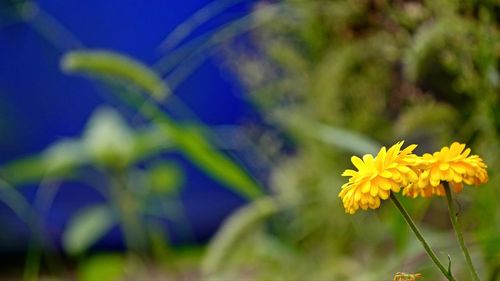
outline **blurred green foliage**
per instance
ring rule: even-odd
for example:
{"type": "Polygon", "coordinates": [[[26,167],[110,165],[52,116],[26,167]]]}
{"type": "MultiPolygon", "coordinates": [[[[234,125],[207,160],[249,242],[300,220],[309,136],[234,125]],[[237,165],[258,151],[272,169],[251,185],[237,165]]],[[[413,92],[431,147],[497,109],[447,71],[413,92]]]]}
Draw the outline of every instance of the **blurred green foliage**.
{"type": "Polygon", "coordinates": [[[117,281],[122,280],[126,275],[125,270],[126,266],[126,262],[125,258],[121,255],[117,254],[101,254],[90,258],[82,263],[77,273],[78,280],[87,281],[98,281],[102,280],[111,281],[117,281]]]}
{"type": "MultiPolygon", "coordinates": [[[[439,275],[412,236],[399,214],[386,202],[376,211],[345,215],[338,193],[342,184],[341,171],[351,167],[349,156],[375,152],[381,144],[389,145],[401,139],[420,145],[420,151],[433,151],[456,140],[466,143],[489,164],[490,183],[477,189],[467,188],[458,197],[461,215],[475,264],[484,280],[496,280],[500,271],[500,209],[497,205],[500,161],[500,115],[499,111],[500,69],[500,34],[498,28],[500,4],[496,1],[372,1],[366,0],[308,1],[284,0],[277,3],[259,0],[250,14],[214,32],[205,34],[174,50],[156,65],[157,69],[171,71],[166,79],[151,68],[123,55],[106,51],[84,50],[67,54],[60,65],[68,73],[82,73],[101,80],[109,91],[149,122],[134,128],[115,110],[106,107],[97,110],[82,135],[59,141],[40,153],[1,167],[1,199],[31,223],[35,221],[30,206],[7,182],[15,186],[40,181],[41,205],[50,205],[46,184],[70,179],[85,182],[106,195],[108,203],[82,209],[68,225],[64,235],[65,251],[77,260],[76,273],[78,280],[138,280],[155,278],[173,280],[389,280],[397,272],[421,272],[428,280],[437,280],[439,275]],[[280,153],[275,147],[283,143],[270,132],[263,135],[259,152],[275,162],[270,180],[271,194],[264,197],[262,189],[242,166],[218,150],[211,131],[202,124],[177,122],[161,110],[161,102],[198,63],[211,48],[249,30],[252,46],[237,40],[224,48],[228,66],[235,70],[251,94],[250,98],[261,111],[267,122],[284,131],[294,145],[294,153],[280,153]],[[173,250],[159,221],[163,219],[182,220],[182,208],[177,197],[184,179],[184,172],[176,164],[156,157],[167,151],[178,151],[205,173],[235,192],[253,201],[230,216],[203,253],[196,249],[173,250]],[[121,226],[130,253],[89,255],[89,249],[115,225],[121,226]],[[90,167],[102,177],[103,182],[90,182],[85,170],[90,167]],[[154,200],[162,200],[162,208],[152,208],[154,200]],[[142,220],[145,215],[157,220],[142,220]]],[[[423,228],[426,236],[442,260],[449,254],[453,262],[452,270],[459,281],[468,277],[457,245],[452,238],[444,198],[410,200],[403,197],[402,202],[423,228]]],[[[164,41],[163,48],[172,50],[194,29],[238,1],[212,3],[197,13],[164,41]]],[[[36,277],[38,268],[28,268],[29,276],[36,277]]]]}
{"type": "MultiPolygon", "coordinates": [[[[418,144],[417,153],[436,150],[455,141],[466,143],[477,154],[484,158],[489,167],[490,183],[478,188],[467,188],[458,198],[469,244],[484,281],[498,278],[500,209],[495,202],[498,194],[500,159],[500,116],[498,110],[500,103],[500,36],[498,25],[500,3],[496,1],[290,1],[276,3],[287,8],[287,12],[276,15],[271,22],[252,32],[253,48],[236,43],[227,48],[228,65],[237,72],[251,93],[251,97],[270,123],[282,128],[292,137],[296,151],[293,155],[281,155],[272,175],[272,188],[281,211],[252,232],[241,237],[240,247],[232,249],[223,266],[204,270],[214,280],[229,278],[244,280],[387,280],[396,272],[422,272],[426,278],[434,280],[439,276],[410,234],[398,213],[387,203],[377,212],[362,212],[353,216],[346,215],[337,196],[344,179],[340,177],[341,171],[351,166],[349,156],[372,152],[377,143],[390,145],[401,139],[418,144]]],[[[429,199],[403,200],[411,213],[419,222],[443,261],[451,254],[455,276],[460,280],[468,279],[457,244],[452,242],[444,198],[429,199]]],[[[254,9],[267,9],[276,4],[261,2],[254,9]]],[[[223,227],[218,237],[225,234],[223,227]]]]}
{"type": "Polygon", "coordinates": [[[113,225],[116,220],[111,209],[104,205],[95,205],[82,210],[71,220],[64,234],[63,240],[63,244],[67,252],[73,255],[80,254],[86,250],[104,235],[113,225]]]}
{"type": "MultiPolygon", "coordinates": [[[[15,211],[27,223],[43,233],[43,226],[39,220],[49,208],[58,191],[59,183],[67,180],[78,181],[98,190],[108,201],[104,204],[89,206],[79,211],[68,223],[63,235],[64,252],[73,258],[82,258],[80,279],[85,280],[97,280],[96,276],[102,276],[100,280],[120,280],[124,278],[152,278],[146,269],[149,258],[157,258],[159,263],[166,256],[176,256],[175,264],[169,261],[168,268],[173,271],[184,262],[176,260],[183,254],[167,255],[170,248],[167,234],[159,227],[161,220],[168,220],[177,225],[184,236],[192,235],[179,197],[185,172],[174,164],[161,158],[164,152],[178,151],[202,171],[238,194],[249,199],[256,198],[264,193],[255,181],[238,163],[215,147],[210,130],[201,124],[176,122],[160,109],[159,100],[164,97],[166,86],[153,70],[126,56],[110,52],[88,50],[70,53],[63,57],[62,66],[69,73],[86,73],[101,79],[109,86],[109,90],[149,122],[133,129],[117,110],[105,107],[97,109],[90,119],[82,135],[78,137],[63,139],[53,144],[39,154],[13,161],[0,167],[0,175],[10,184],[4,183],[5,193],[0,199],[15,211]],[[128,252],[127,256],[110,255],[84,258],[96,243],[116,225],[121,229],[128,252]],[[14,188],[28,183],[40,183],[32,207],[14,188]],[[95,260],[105,260],[109,258],[111,263],[109,267],[101,267],[95,260]],[[151,95],[156,101],[150,101],[151,95]]],[[[47,251],[49,255],[54,255],[53,249],[40,245],[30,250],[29,255],[34,256],[26,267],[25,280],[36,279],[39,273],[40,251],[47,251]]],[[[192,260],[188,259],[189,271],[195,271],[192,260]]],[[[182,271],[169,273],[173,275],[183,275],[182,271]]],[[[191,256],[198,257],[200,252],[194,252],[191,256]]]]}
{"type": "Polygon", "coordinates": [[[169,94],[170,90],[158,75],[148,67],[126,56],[118,54],[114,52],[106,51],[75,51],[67,54],[61,61],[61,68],[68,73],[86,73],[97,76],[106,77],[124,82],[130,86],[135,86],[147,92],[155,98],[162,101],[169,94]]]}

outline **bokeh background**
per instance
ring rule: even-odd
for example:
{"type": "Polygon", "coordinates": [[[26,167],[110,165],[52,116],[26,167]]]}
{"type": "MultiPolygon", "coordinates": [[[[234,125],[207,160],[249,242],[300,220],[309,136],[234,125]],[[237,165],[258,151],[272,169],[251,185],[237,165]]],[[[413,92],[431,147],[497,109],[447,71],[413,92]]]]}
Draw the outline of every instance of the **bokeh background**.
{"type": "MultiPolygon", "coordinates": [[[[401,140],[418,144],[417,153],[432,152],[455,141],[465,143],[489,165],[490,183],[477,188],[467,188],[457,196],[469,246],[483,280],[496,280],[500,273],[498,185],[500,115],[498,111],[500,87],[499,3],[495,1],[250,1],[243,0],[143,1],[37,1],[3,0],[0,5],[0,226],[1,280],[391,280],[396,272],[422,272],[428,281],[441,278],[392,205],[384,204],[379,210],[346,215],[338,197],[343,169],[350,168],[350,156],[376,152],[380,147],[401,140]],[[146,85],[150,82],[162,89],[160,98],[146,85]],[[88,56],[106,50],[105,56],[96,62],[88,56]],[[71,52],[84,52],[79,62],[72,61],[71,52]]],[[[446,205],[443,198],[403,200],[444,262],[449,254],[458,281],[469,277],[449,223],[446,205]]]]}
{"type": "MultiPolygon", "coordinates": [[[[150,65],[157,63],[169,53],[161,50],[161,43],[177,26],[209,2],[203,1],[184,3],[172,3],[161,1],[145,5],[132,1],[125,3],[118,1],[97,1],[88,3],[43,1],[26,5],[19,1],[5,1],[2,7],[1,51],[2,55],[1,104],[3,113],[1,147],[2,163],[39,153],[53,143],[66,138],[80,136],[93,112],[101,106],[109,106],[124,110],[132,125],[138,125],[140,121],[132,110],[127,111],[110,96],[87,80],[66,75],[60,70],[60,59],[64,53],[80,48],[107,49],[126,54],[150,65]],[[20,13],[31,14],[25,23],[20,13]]],[[[223,131],[231,138],[231,128],[244,122],[259,122],[258,114],[247,102],[240,84],[231,72],[221,68],[213,51],[207,50],[203,63],[195,68],[192,74],[182,80],[176,91],[175,100],[164,106],[178,120],[194,120],[223,131]]],[[[171,155],[187,174],[183,176],[189,215],[198,227],[194,241],[204,241],[213,232],[223,216],[244,201],[239,197],[227,192],[183,160],[181,156],[171,155]]],[[[59,236],[67,220],[79,208],[102,198],[95,191],[72,182],[70,189],[62,188],[48,215],[49,226],[54,230],[54,235],[59,236]]],[[[248,13],[250,2],[237,1],[219,16],[206,23],[185,39],[191,40],[248,13]]],[[[22,188],[26,196],[33,197],[39,184],[22,188]]],[[[14,235],[6,233],[6,237],[12,237],[15,242],[21,233],[14,235]]]]}

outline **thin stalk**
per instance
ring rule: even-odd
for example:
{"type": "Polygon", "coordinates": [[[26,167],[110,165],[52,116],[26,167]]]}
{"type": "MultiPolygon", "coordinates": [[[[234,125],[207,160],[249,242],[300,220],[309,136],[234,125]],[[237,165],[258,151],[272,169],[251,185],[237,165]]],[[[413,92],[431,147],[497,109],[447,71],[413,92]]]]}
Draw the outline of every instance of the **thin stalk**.
{"type": "Polygon", "coordinates": [[[448,183],[444,181],[444,187],[446,194],[446,196],[449,212],[451,222],[461,248],[463,254],[465,258],[468,269],[474,281],[480,281],[478,274],[473,264],[468,250],[465,244],[463,237],[461,224],[459,220],[457,211],[456,210],[455,205],[453,201],[452,194],[448,183]]]}
{"type": "Polygon", "coordinates": [[[23,275],[22,280],[25,281],[36,281],[39,277],[41,258],[41,251],[39,242],[30,241],[27,252],[27,255],[24,267],[23,275]]]}
{"type": "MultiPolygon", "coordinates": [[[[45,235],[42,220],[37,213],[30,204],[16,188],[0,178],[0,203],[4,204],[8,207],[28,226],[31,235],[27,255],[23,276],[23,280],[35,280],[37,277],[39,272],[42,250],[42,244],[52,249],[51,239],[45,239],[45,235]]],[[[58,267],[57,260],[55,260],[53,255],[43,252],[46,256],[46,260],[50,271],[57,272],[58,267]]]]}
{"type": "Polygon", "coordinates": [[[145,253],[144,240],[141,223],[138,217],[137,209],[135,205],[136,203],[128,187],[127,180],[125,179],[125,175],[123,171],[116,171],[118,172],[111,173],[113,182],[111,189],[111,198],[120,216],[121,226],[124,238],[125,245],[131,252],[139,257],[143,258],[145,253]]]}
{"type": "Polygon", "coordinates": [[[395,195],[391,193],[390,197],[392,201],[398,210],[402,215],[409,226],[417,238],[421,243],[427,253],[431,259],[443,274],[449,281],[456,281],[450,271],[449,273],[439,260],[436,255],[427,242],[408,213],[404,207],[401,204],[395,195]]]}

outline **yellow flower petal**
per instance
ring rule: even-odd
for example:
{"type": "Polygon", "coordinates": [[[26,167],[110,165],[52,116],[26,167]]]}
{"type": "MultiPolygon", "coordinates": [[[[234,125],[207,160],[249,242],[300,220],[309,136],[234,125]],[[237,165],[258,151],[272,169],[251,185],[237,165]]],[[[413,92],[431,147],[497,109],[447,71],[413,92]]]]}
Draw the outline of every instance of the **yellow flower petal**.
{"type": "Polygon", "coordinates": [[[342,185],[342,189],[339,194],[342,200],[346,213],[353,214],[359,209],[375,209],[380,206],[381,200],[387,200],[392,192],[399,192],[402,186],[418,180],[416,172],[416,168],[410,168],[409,165],[416,165],[419,160],[417,156],[411,153],[417,145],[412,145],[402,150],[401,149],[403,142],[399,142],[388,149],[384,147],[378,152],[376,158],[373,155],[367,154],[360,158],[356,156],[351,157],[351,161],[358,170],[345,170],[342,175],[350,177],[347,183],[342,185]]]}
{"type": "Polygon", "coordinates": [[[403,192],[404,195],[415,198],[416,196],[429,197],[434,195],[441,196],[445,195],[444,186],[440,183],[444,181],[449,183],[454,192],[460,192],[463,188],[463,184],[474,185],[482,184],[488,182],[488,175],[486,170],[486,166],[481,158],[476,155],[469,156],[471,150],[458,142],[454,142],[450,147],[444,147],[439,151],[432,154],[425,153],[418,161],[418,177],[417,184],[408,185],[403,192]]]}

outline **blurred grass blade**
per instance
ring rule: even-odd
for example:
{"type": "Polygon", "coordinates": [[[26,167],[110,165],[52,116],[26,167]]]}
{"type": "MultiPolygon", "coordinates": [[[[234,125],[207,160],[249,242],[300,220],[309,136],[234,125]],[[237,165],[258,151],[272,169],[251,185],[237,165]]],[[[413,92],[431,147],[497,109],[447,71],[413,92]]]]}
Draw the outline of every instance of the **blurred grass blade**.
{"type": "Polygon", "coordinates": [[[367,136],[351,130],[327,125],[300,117],[296,116],[292,117],[279,114],[275,115],[277,121],[293,130],[298,134],[312,138],[327,144],[335,146],[347,152],[349,152],[362,155],[367,153],[376,154],[381,145],[376,141],[367,136]]]}
{"type": "Polygon", "coordinates": [[[282,5],[274,4],[263,7],[258,9],[244,16],[213,30],[207,32],[191,40],[169,53],[158,61],[153,67],[161,73],[175,72],[170,74],[168,79],[171,89],[175,89],[180,82],[210,55],[210,49],[234,38],[237,36],[261,26],[275,18],[285,10],[282,5]]]}
{"type": "Polygon", "coordinates": [[[230,157],[219,151],[212,145],[207,137],[202,130],[195,126],[183,125],[177,124],[155,104],[150,101],[139,101],[134,93],[129,91],[125,93],[121,91],[113,91],[124,103],[137,110],[140,114],[153,123],[162,131],[165,138],[172,141],[173,145],[184,154],[186,158],[203,171],[214,179],[226,185],[226,187],[232,190],[248,199],[256,198],[264,194],[261,188],[247,172],[239,165],[233,161],[230,157]]]}
{"type": "Polygon", "coordinates": [[[66,171],[78,166],[88,163],[88,156],[83,147],[80,141],[76,139],[63,139],[54,143],[44,150],[43,155],[44,164],[46,168],[47,172],[56,173],[66,171]]]}
{"type": "Polygon", "coordinates": [[[73,33],[58,20],[49,13],[44,10],[43,6],[35,3],[39,1],[26,1],[22,8],[21,14],[25,21],[29,26],[57,49],[62,52],[65,52],[72,49],[81,48],[83,45],[73,33]]]}
{"type": "Polygon", "coordinates": [[[181,129],[175,129],[175,134],[174,139],[179,147],[192,162],[208,174],[219,181],[243,196],[250,198],[255,198],[262,195],[262,191],[254,181],[241,167],[236,164],[227,156],[220,152],[208,142],[202,132],[194,127],[186,127],[181,129]]]}
{"type": "Polygon", "coordinates": [[[97,242],[101,237],[107,233],[116,222],[116,220],[111,209],[105,205],[95,205],[81,210],[76,216],[72,218],[64,232],[63,237],[63,245],[66,252],[72,255],[77,255],[82,253],[97,242]]]}
{"type": "Polygon", "coordinates": [[[127,56],[113,52],[107,51],[88,50],[84,51],[75,51],[67,53],[62,59],[61,64],[62,69],[69,73],[86,73],[92,75],[115,79],[125,83],[131,84],[149,93],[157,100],[164,100],[170,92],[170,90],[156,73],[142,63],[127,56]]]}
{"type": "Polygon", "coordinates": [[[4,165],[0,169],[0,176],[13,185],[17,185],[36,182],[40,180],[44,176],[46,169],[44,166],[45,161],[42,157],[34,155],[35,156],[31,156],[15,160],[4,165]]]}
{"type": "MultiPolygon", "coordinates": [[[[54,143],[44,150],[42,153],[24,158],[18,159],[0,166],[0,176],[14,186],[31,183],[39,182],[48,172],[52,176],[67,178],[72,176],[71,169],[89,163],[88,155],[77,139],[64,139],[54,143]]],[[[134,144],[133,161],[139,161],[152,155],[167,150],[172,149],[172,141],[166,138],[163,130],[156,127],[149,127],[137,130],[134,134],[134,144]]]]}
{"type": "Polygon", "coordinates": [[[356,132],[349,130],[341,128],[329,126],[322,124],[317,123],[313,130],[315,130],[314,135],[317,139],[322,141],[326,143],[334,145],[347,151],[359,154],[364,154],[368,153],[377,154],[378,148],[382,146],[375,141],[366,136],[356,132]]]}
{"type": "Polygon", "coordinates": [[[173,48],[192,33],[195,29],[216,16],[226,9],[242,1],[243,0],[220,0],[218,1],[214,1],[201,8],[194,13],[188,18],[180,24],[164,39],[160,45],[160,48],[165,51],[173,48]]]}
{"type": "Polygon", "coordinates": [[[134,137],[135,137],[134,144],[135,144],[134,151],[134,161],[138,161],[152,156],[153,155],[169,150],[173,148],[173,144],[171,140],[165,137],[163,131],[155,126],[151,126],[142,129],[135,132],[134,137]]]}
{"type": "Polygon", "coordinates": [[[34,218],[33,216],[34,214],[32,207],[26,199],[19,191],[15,189],[7,182],[0,178],[0,203],[4,204],[12,210],[28,227],[33,228],[34,218]]]}
{"type": "MultiPolygon", "coordinates": [[[[148,101],[138,101],[131,89],[128,89],[124,95],[122,91],[115,91],[115,94],[125,102],[137,110],[143,115],[159,125],[160,129],[164,131],[167,138],[171,138],[174,144],[183,152],[185,156],[201,169],[218,181],[224,184],[246,198],[255,198],[263,194],[263,192],[251,177],[240,166],[236,164],[227,156],[220,152],[210,144],[199,130],[192,128],[185,129],[174,122],[154,104],[148,101]]],[[[116,54],[87,51],[85,52],[72,52],[64,56],[62,63],[62,68],[78,71],[92,71],[105,76],[109,73],[111,68],[111,73],[124,73],[119,69],[122,63],[125,67],[130,62],[136,64],[129,59],[116,54]],[[120,62],[115,65],[116,61],[120,62]]],[[[154,96],[155,87],[143,88],[154,96]]],[[[136,77],[130,74],[120,76],[125,79],[136,77]]],[[[132,74],[135,73],[131,67],[132,74]]]]}
{"type": "Polygon", "coordinates": [[[248,205],[241,208],[228,218],[224,223],[210,243],[202,262],[202,272],[205,276],[208,276],[218,272],[228,256],[233,249],[241,240],[243,236],[271,216],[275,214],[280,210],[275,200],[269,197],[265,197],[254,201],[248,205]]]}

